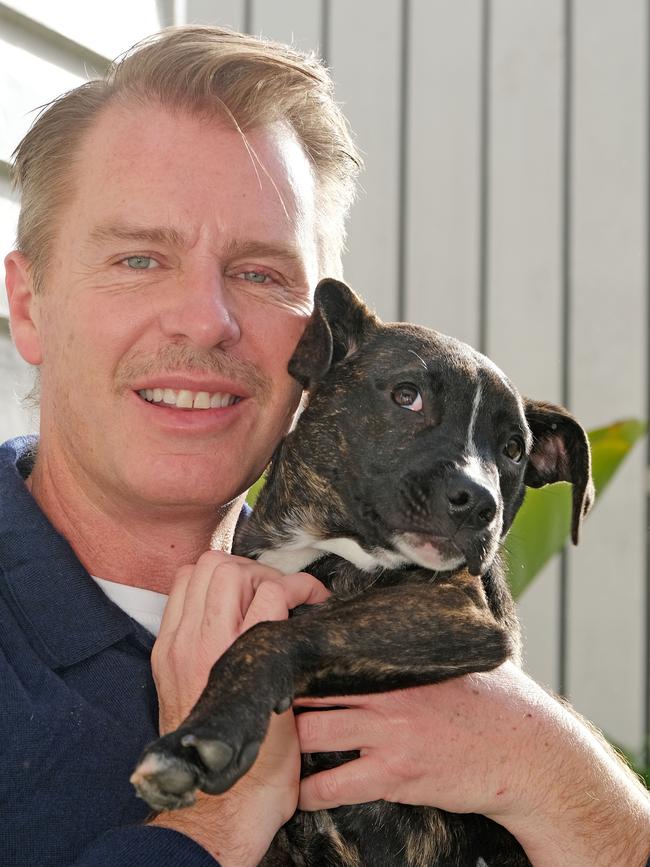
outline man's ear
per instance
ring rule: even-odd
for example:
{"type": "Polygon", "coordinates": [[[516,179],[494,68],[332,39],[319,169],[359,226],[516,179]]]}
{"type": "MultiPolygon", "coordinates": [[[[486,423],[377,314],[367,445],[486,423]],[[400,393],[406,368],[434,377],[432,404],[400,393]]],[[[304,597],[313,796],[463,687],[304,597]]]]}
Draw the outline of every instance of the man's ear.
{"type": "Polygon", "coordinates": [[[39,365],[42,361],[42,351],[39,333],[35,319],[37,303],[36,301],[30,264],[26,257],[20,251],[13,251],[6,256],[5,260],[7,293],[9,306],[11,332],[13,341],[23,359],[33,365],[39,365]]]}
{"type": "Polygon", "coordinates": [[[588,437],[583,428],[565,408],[548,403],[525,399],[525,415],[533,437],[533,444],[524,479],[526,486],[539,487],[558,481],[569,481],[573,486],[571,538],[574,544],[578,543],[581,523],[593,504],[595,492],[591,475],[591,458],[588,437]]]}
{"type": "Polygon", "coordinates": [[[329,278],[320,281],[315,290],[313,314],[290,360],[288,368],[289,372],[305,388],[310,388],[322,379],[331,367],[340,363],[350,356],[371,330],[377,327],[379,319],[347,285],[339,281],[329,278]]]}

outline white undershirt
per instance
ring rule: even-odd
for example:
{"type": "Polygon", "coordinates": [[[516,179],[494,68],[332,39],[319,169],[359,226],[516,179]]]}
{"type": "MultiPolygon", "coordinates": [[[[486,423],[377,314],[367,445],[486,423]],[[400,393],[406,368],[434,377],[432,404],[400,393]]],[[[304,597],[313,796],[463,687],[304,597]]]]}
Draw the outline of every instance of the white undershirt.
{"type": "Polygon", "coordinates": [[[167,595],[146,589],[121,584],[97,577],[91,576],[96,583],[108,597],[114,603],[155,636],[158,634],[163,613],[168,599],[167,595]]]}

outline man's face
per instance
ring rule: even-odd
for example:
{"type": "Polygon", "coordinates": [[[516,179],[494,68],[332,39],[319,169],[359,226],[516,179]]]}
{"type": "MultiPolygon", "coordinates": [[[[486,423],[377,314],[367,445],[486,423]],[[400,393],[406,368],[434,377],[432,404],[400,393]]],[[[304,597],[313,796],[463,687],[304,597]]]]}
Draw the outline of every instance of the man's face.
{"type": "Polygon", "coordinates": [[[74,171],[75,201],[61,213],[57,244],[35,309],[42,359],[42,446],[45,454],[56,455],[80,481],[104,491],[108,504],[125,502],[191,507],[226,503],[258,477],[291,421],[301,392],[286,367],[311,310],[312,289],[318,277],[315,230],[314,181],[306,156],[290,131],[280,124],[249,132],[247,142],[227,123],[151,107],[109,107],[84,142],[74,171]]]}

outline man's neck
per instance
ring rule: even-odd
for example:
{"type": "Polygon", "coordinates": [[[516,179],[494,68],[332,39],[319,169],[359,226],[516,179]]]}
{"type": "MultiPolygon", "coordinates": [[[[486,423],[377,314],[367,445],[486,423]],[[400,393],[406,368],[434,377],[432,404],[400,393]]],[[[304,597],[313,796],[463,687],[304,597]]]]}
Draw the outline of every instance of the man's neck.
{"type": "Polygon", "coordinates": [[[176,573],[181,566],[194,563],[202,553],[210,548],[230,551],[237,520],[241,510],[244,495],[223,507],[153,508],[139,504],[110,502],[79,483],[62,469],[53,466],[39,455],[27,485],[41,509],[58,532],[65,537],[81,562],[90,574],[123,584],[168,593],[176,573]]]}

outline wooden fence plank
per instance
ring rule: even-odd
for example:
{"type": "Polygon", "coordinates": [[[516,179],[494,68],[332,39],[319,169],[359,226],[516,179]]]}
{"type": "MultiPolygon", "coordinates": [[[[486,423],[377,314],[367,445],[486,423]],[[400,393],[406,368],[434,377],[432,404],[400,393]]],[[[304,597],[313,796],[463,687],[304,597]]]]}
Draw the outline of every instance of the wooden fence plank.
{"type": "MultiPolygon", "coordinates": [[[[493,0],[491,20],[490,117],[487,276],[487,352],[514,380],[521,392],[537,399],[561,400],[562,359],[562,153],[563,45],[561,0],[541,4],[534,0],[493,0]]],[[[526,640],[526,663],[532,674],[548,685],[558,687],[559,649],[558,639],[559,565],[557,561],[549,565],[526,592],[519,607],[526,640]]]]}
{"type": "Polygon", "coordinates": [[[252,7],[252,32],[270,38],[293,45],[302,50],[320,52],[321,40],[321,0],[276,0],[271,4],[262,0],[256,0],[252,7]]]}
{"type": "MultiPolygon", "coordinates": [[[[645,276],[646,216],[645,212],[647,96],[645,83],[646,57],[646,4],[641,0],[577,0],[575,7],[575,106],[572,277],[571,394],[575,412],[593,426],[624,416],[644,417],[647,376],[646,322],[642,312],[648,303],[645,276]]],[[[569,689],[576,706],[624,744],[639,749],[642,733],[644,625],[643,621],[645,537],[644,532],[645,474],[642,450],[638,450],[606,493],[585,530],[586,544],[574,553],[571,572],[569,689]]]]}
{"type": "Polygon", "coordinates": [[[349,237],[349,250],[345,258],[345,275],[349,282],[375,306],[381,316],[387,319],[396,319],[398,303],[397,275],[398,271],[398,180],[400,33],[400,3],[395,0],[383,0],[380,15],[375,0],[355,0],[354,4],[340,0],[331,0],[330,42],[330,60],[336,85],[337,98],[343,105],[367,162],[362,181],[365,191],[355,205],[349,237]]]}
{"type": "Polygon", "coordinates": [[[408,179],[406,241],[406,317],[474,344],[478,341],[479,206],[480,33],[481,23],[480,4],[472,0],[417,0],[412,4],[409,79],[408,179]]]}

